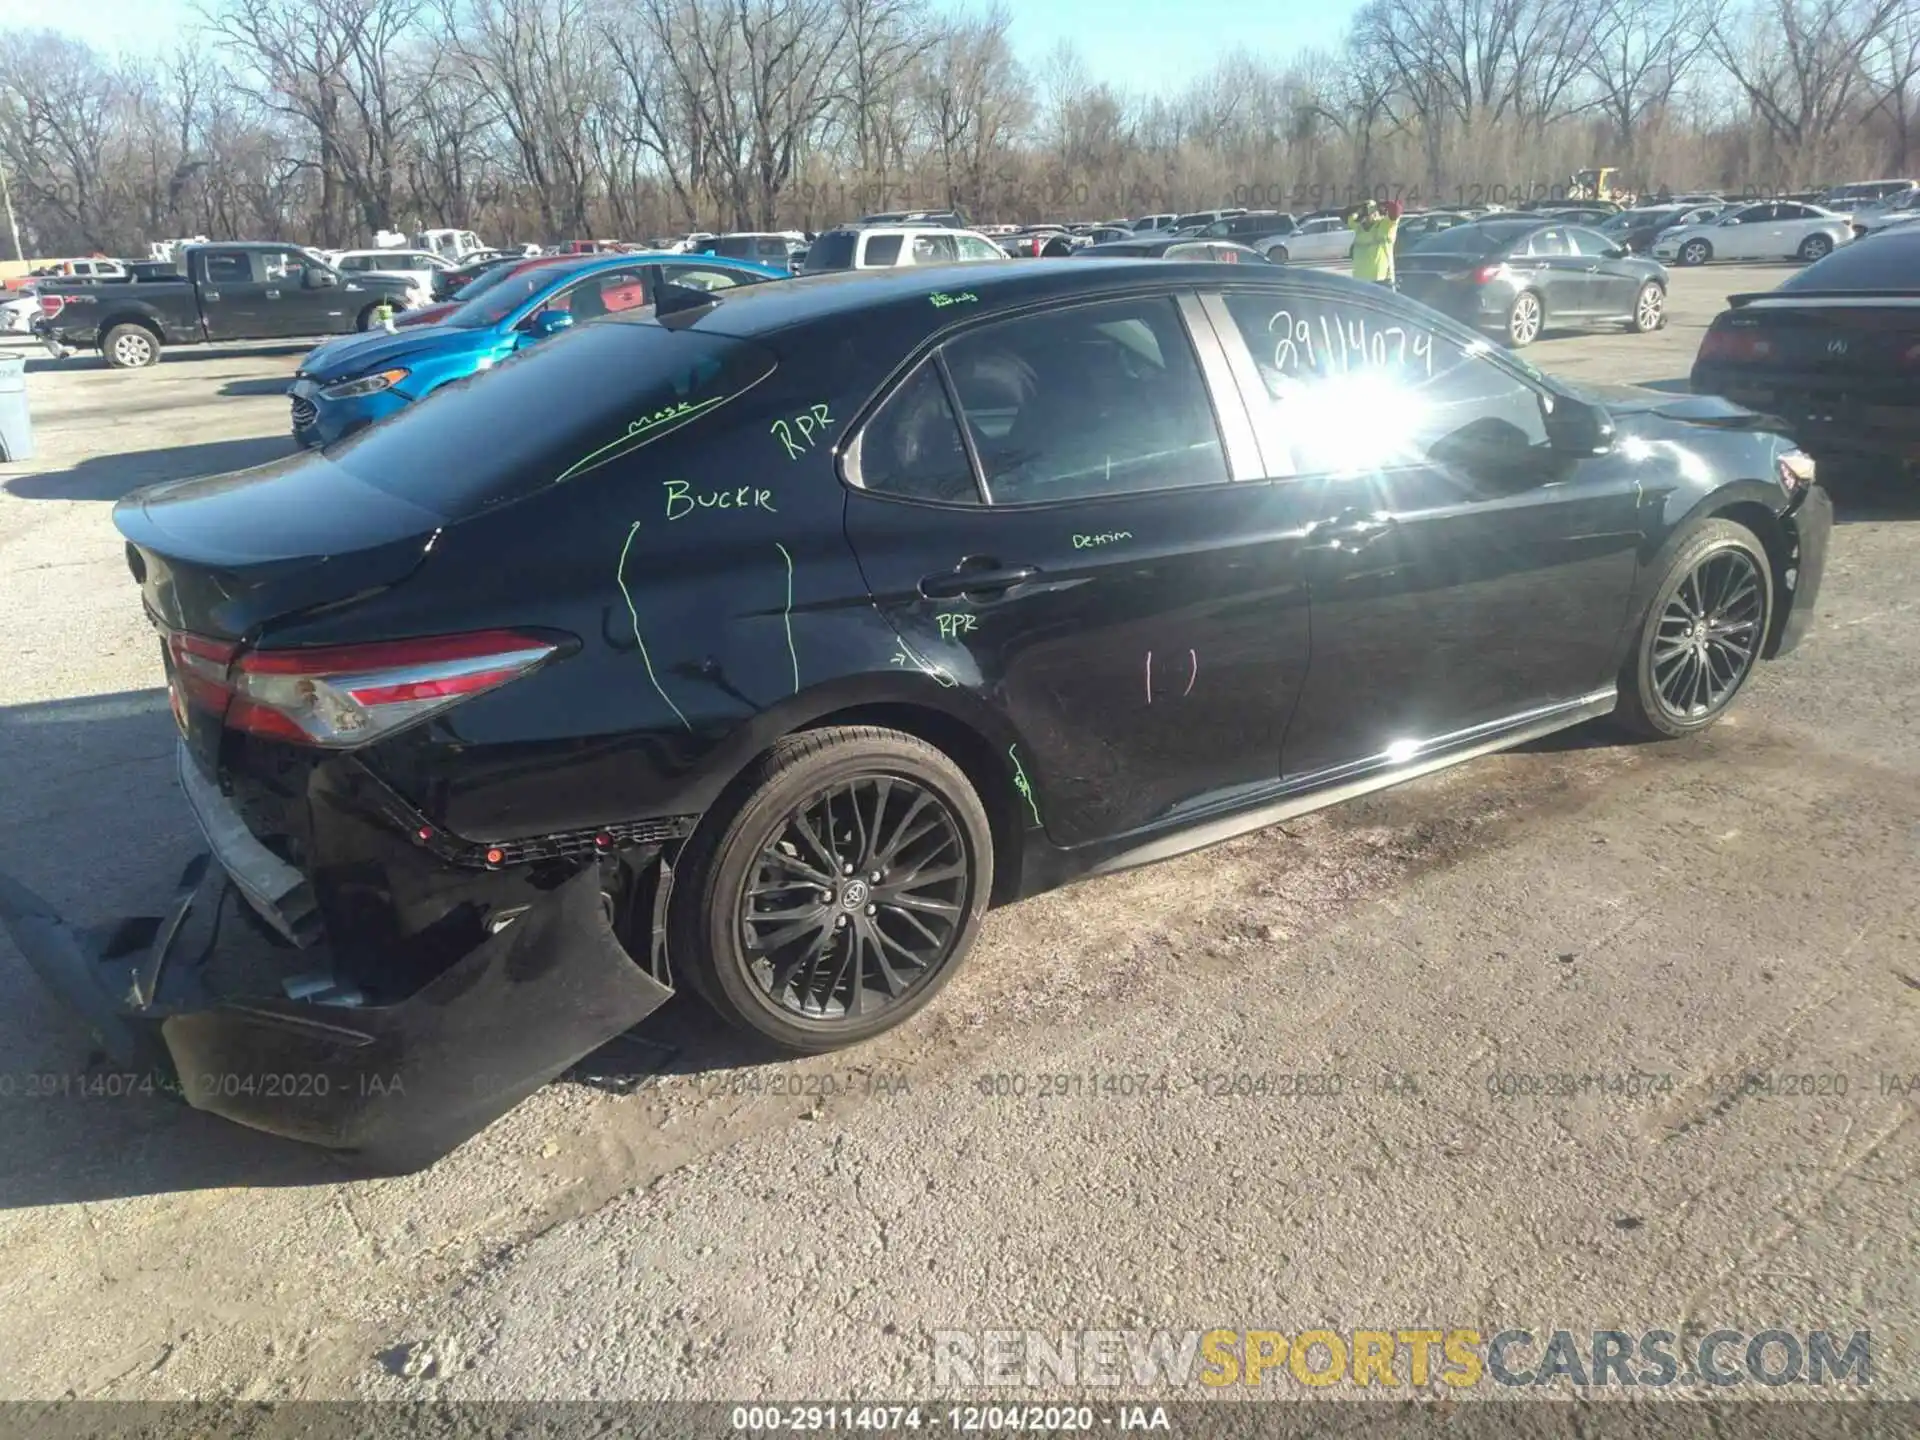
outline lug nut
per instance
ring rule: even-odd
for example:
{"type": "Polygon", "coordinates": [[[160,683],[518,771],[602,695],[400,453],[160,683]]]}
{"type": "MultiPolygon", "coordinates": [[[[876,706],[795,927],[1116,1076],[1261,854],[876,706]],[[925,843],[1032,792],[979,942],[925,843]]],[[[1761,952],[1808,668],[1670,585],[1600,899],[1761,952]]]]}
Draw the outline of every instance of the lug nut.
{"type": "Polygon", "coordinates": [[[866,906],[865,913],[869,916],[874,916],[877,912],[877,906],[870,904],[866,906]]]}
{"type": "Polygon", "coordinates": [[[870,881],[877,884],[882,878],[882,873],[877,870],[870,874],[870,881]]]}

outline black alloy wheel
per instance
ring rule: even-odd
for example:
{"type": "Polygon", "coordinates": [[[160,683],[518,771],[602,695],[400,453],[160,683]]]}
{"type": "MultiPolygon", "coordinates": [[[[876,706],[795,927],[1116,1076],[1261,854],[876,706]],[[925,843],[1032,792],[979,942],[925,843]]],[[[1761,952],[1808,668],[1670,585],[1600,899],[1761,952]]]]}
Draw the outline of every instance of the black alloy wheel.
{"type": "Polygon", "coordinates": [[[859,1019],[888,1009],[940,968],[957,940],[966,908],[970,871],[959,821],[942,798],[908,778],[878,772],[817,792],[789,811],[765,843],[741,901],[742,944],[754,978],[774,1005],[806,1019],[859,1019]]]}
{"type": "Polygon", "coordinates": [[[1758,653],[1765,607],[1762,577],[1751,556],[1736,547],[1712,553],[1688,573],[1661,613],[1652,655],[1656,690],[1667,713],[1683,723],[1697,720],[1721,708],[1746,677],[1758,653]]]}
{"type": "Polygon", "coordinates": [[[1704,523],[1682,544],[1648,613],[1623,680],[1619,719],[1642,734],[1671,737],[1692,733],[1715,722],[1751,674],[1765,646],[1772,617],[1773,585],[1769,559],[1754,533],[1733,522],[1717,518],[1704,523]]]}
{"type": "Polygon", "coordinates": [[[989,817],[967,776],[946,754],[917,737],[873,726],[846,726],[804,732],[784,738],[755,762],[701,824],[676,865],[669,943],[669,963],[727,1020],[792,1053],[818,1053],[865,1040],[899,1024],[931,999],[969,952],[992,890],[993,846],[989,817]]]}

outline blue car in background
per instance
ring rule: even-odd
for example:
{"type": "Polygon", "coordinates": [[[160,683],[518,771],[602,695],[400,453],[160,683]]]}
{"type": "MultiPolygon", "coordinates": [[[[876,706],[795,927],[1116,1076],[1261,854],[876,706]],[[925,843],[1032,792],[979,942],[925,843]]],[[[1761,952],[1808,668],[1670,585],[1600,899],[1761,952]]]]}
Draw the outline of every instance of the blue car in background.
{"type": "Polygon", "coordinates": [[[320,345],[304,359],[290,388],[293,438],[304,446],[328,445],[399,411],[441,386],[490,368],[529,344],[587,320],[653,304],[663,285],[710,291],[791,278],[789,270],[724,257],[642,253],[588,256],[530,268],[477,295],[435,325],[389,331],[379,329],[320,345]]]}

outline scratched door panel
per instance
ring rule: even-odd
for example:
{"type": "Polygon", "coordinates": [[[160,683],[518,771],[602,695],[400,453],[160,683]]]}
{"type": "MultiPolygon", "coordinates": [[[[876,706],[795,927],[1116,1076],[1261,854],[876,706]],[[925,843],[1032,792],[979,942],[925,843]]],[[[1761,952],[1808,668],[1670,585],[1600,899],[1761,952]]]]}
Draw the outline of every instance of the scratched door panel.
{"type": "Polygon", "coordinates": [[[848,531],[877,601],[904,642],[895,662],[972,686],[1012,722],[1037,817],[1054,843],[1070,846],[1130,832],[1278,777],[1279,736],[1307,665],[1306,587],[1297,562],[1303,513],[1296,487],[1258,482],[1103,500],[1041,511],[932,509],[857,492],[848,503],[848,531]],[[1038,569],[1036,580],[996,598],[927,598],[918,589],[922,577],[952,568],[972,556],[1038,569]]]}

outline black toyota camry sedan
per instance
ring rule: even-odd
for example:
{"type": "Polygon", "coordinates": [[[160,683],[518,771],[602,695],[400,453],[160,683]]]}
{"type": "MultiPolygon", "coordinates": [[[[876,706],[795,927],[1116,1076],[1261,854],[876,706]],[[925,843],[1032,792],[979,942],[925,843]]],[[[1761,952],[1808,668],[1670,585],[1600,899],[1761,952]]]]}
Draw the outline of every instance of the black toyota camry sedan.
{"type": "Polygon", "coordinates": [[[687,985],[736,1025],[792,1052],[863,1041],[914,1014],[956,972],[989,906],[1186,851],[1602,716],[1645,736],[1684,736],[1716,721],[1761,661],[1791,650],[1809,622],[1827,547],[1831,508],[1807,461],[1769,420],[1723,401],[1640,392],[1576,394],[1450,320],[1379,287],[1277,267],[1158,260],[1044,261],[799,280],[582,326],[319,453],[133,494],[114,511],[179,722],[179,779],[208,839],[171,906],[93,950],[27,891],[0,884],[0,910],[24,954],[116,1053],[169,1075],[190,1102],[259,1127],[407,1166],[440,1154],[687,985]]]}
{"type": "Polygon", "coordinates": [[[1515,347],[1530,345],[1548,328],[1619,324],[1643,334],[1663,326],[1669,274],[1659,262],[1629,253],[1626,247],[1588,227],[1524,216],[1489,218],[1435,232],[1396,254],[1395,268],[1401,291],[1515,347]]]}

